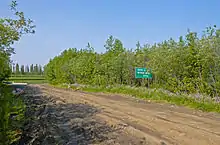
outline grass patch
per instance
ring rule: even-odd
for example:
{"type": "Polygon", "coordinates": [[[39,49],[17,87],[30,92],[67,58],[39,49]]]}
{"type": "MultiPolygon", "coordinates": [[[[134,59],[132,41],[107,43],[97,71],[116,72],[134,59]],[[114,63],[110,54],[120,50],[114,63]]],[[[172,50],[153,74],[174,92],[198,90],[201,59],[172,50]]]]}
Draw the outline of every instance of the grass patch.
{"type": "MultiPolygon", "coordinates": [[[[220,104],[210,101],[209,102],[199,101],[194,98],[190,97],[186,95],[182,95],[170,94],[161,90],[157,89],[138,88],[134,87],[124,86],[117,86],[103,87],[99,87],[86,86],[82,87],[78,87],[77,90],[81,90],[89,92],[96,92],[113,93],[129,95],[131,95],[138,98],[151,100],[157,102],[170,103],[175,104],[181,106],[186,106],[192,108],[197,109],[208,112],[216,112],[220,113],[220,104]]],[[[55,87],[60,87],[65,88],[68,86],[62,85],[55,85],[55,87]]],[[[72,89],[76,89],[76,87],[71,87],[72,89]]]]}
{"type": "Polygon", "coordinates": [[[44,78],[36,77],[10,77],[9,80],[46,80],[44,78]]]}
{"type": "Polygon", "coordinates": [[[34,80],[28,79],[30,80],[10,80],[8,81],[12,81],[16,83],[24,83],[33,84],[37,84],[48,83],[48,81],[46,80],[34,80]]]}
{"type": "Polygon", "coordinates": [[[6,145],[10,144],[15,143],[20,139],[22,131],[22,127],[24,122],[24,116],[25,106],[21,98],[19,97],[14,97],[11,93],[11,88],[5,85],[0,83],[0,118],[1,116],[0,123],[0,145],[6,145]]]}
{"type": "Polygon", "coordinates": [[[44,75],[40,75],[28,74],[27,75],[25,74],[21,75],[23,74],[18,75],[12,74],[11,77],[44,77],[44,75]]]}
{"type": "Polygon", "coordinates": [[[45,80],[45,78],[43,77],[37,76],[31,77],[28,76],[24,77],[10,77],[9,80],[45,80]]]}
{"type": "Polygon", "coordinates": [[[18,83],[22,83],[37,84],[46,83],[48,82],[44,77],[43,75],[14,75],[10,77],[8,81],[12,81],[18,83]]]}

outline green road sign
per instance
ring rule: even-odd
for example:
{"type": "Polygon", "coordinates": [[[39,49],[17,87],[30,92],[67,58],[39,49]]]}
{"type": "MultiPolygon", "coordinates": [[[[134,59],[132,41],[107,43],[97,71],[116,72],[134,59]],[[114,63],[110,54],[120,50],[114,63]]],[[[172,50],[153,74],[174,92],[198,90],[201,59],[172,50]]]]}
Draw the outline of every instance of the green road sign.
{"type": "Polygon", "coordinates": [[[135,68],[135,78],[145,78],[152,79],[152,74],[150,69],[144,68],[135,68]]]}

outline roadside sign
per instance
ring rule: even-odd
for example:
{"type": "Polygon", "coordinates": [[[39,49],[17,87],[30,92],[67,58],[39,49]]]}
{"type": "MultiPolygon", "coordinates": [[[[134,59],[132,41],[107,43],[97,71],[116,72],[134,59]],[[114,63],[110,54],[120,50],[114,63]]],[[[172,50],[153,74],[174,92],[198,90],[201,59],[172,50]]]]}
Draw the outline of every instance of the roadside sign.
{"type": "Polygon", "coordinates": [[[152,79],[152,74],[150,69],[144,68],[135,68],[135,78],[145,78],[152,79]]]}

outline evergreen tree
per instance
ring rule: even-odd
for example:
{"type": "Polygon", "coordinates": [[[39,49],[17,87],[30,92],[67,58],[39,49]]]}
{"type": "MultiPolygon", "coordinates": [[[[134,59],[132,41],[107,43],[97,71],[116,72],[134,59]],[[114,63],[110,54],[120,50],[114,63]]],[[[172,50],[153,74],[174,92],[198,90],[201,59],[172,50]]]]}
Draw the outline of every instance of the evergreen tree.
{"type": "Polygon", "coordinates": [[[13,64],[13,71],[14,75],[16,72],[16,68],[14,62],[13,64]]]}
{"type": "Polygon", "coordinates": [[[43,74],[42,67],[43,66],[39,65],[39,74],[42,75],[43,74]]]}
{"type": "Polygon", "coordinates": [[[34,71],[34,65],[32,63],[30,66],[30,73],[33,73],[34,71]]]}
{"type": "Polygon", "coordinates": [[[25,71],[28,75],[29,73],[29,66],[27,64],[25,67],[25,71]]]}
{"type": "Polygon", "coordinates": [[[37,74],[38,74],[38,64],[35,64],[34,69],[34,73],[37,74]]]}
{"type": "Polygon", "coordinates": [[[19,65],[20,64],[16,63],[16,75],[20,74],[20,70],[19,65]]]}
{"type": "Polygon", "coordinates": [[[21,73],[23,76],[25,71],[24,70],[24,65],[21,65],[21,70],[20,68],[21,71],[21,73]]]}

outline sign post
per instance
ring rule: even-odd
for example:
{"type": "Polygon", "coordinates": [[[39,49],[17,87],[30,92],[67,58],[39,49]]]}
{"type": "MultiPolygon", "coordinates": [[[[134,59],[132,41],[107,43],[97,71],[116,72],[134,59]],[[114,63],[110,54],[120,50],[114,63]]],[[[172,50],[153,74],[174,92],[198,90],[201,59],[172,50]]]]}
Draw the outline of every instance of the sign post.
{"type": "Polygon", "coordinates": [[[143,78],[152,79],[152,74],[150,69],[144,68],[135,68],[135,78],[143,78]]]}
{"type": "Polygon", "coordinates": [[[141,79],[139,78],[143,79],[147,79],[148,81],[148,88],[149,86],[149,79],[153,79],[151,78],[153,77],[150,69],[144,68],[135,68],[135,78],[137,79],[141,79]]]}

